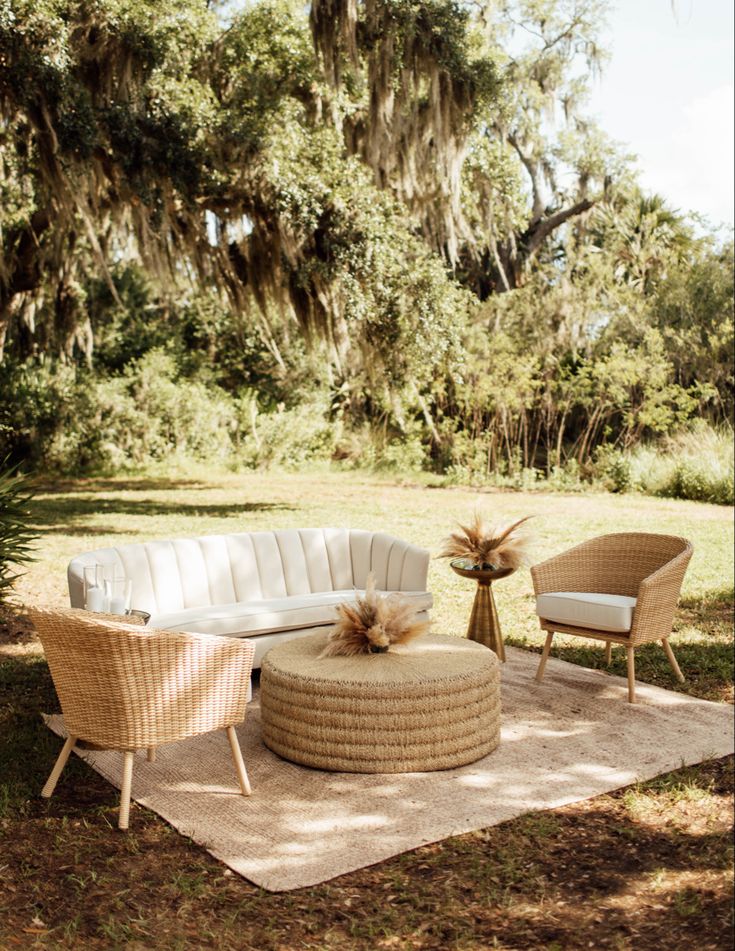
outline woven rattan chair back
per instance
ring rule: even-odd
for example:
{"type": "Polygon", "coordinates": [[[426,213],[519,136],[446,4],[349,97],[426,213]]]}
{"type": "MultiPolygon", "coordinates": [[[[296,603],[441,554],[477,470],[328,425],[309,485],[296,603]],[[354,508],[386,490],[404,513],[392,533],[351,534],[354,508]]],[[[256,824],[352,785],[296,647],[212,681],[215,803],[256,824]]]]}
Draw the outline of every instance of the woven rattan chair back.
{"type": "Polygon", "coordinates": [[[254,652],[252,642],[200,634],[151,630],[140,626],[105,620],[77,611],[28,610],[42,644],[62,710],[68,736],[102,748],[131,752],[143,748],[153,751],[157,746],[214,730],[231,728],[244,719],[254,652]]]}
{"type": "Polygon", "coordinates": [[[692,551],[690,543],[684,537],[640,532],[609,534],[588,540],[532,569],[532,576],[542,576],[543,591],[586,591],[637,597],[640,584],[646,578],[678,556],[688,554],[687,564],[692,551]]]}
{"type": "Polygon", "coordinates": [[[541,619],[541,627],[548,632],[536,679],[541,681],[555,632],[580,635],[606,641],[606,658],[609,663],[612,643],[625,644],[628,654],[629,699],[634,702],[635,648],[647,642],[661,641],[673,670],[679,681],[684,679],[668,642],[682,582],[693,551],[688,539],[677,536],[638,532],[609,534],[586,541],[533,567],[531,572],[536,595],[552,592],[585,592],[618,595],[636,598],[631,629],[626,635],[569,626],[541,619]]]}

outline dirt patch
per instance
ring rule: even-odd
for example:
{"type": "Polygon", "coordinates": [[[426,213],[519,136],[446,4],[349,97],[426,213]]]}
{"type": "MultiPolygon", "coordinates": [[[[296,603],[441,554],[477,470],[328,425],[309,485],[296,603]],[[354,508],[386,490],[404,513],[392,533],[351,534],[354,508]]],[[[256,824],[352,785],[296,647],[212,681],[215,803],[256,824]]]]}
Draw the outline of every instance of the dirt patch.
{"type": "Polygon", "coordinates": [[[539,949],[722,949],[731,947],[732,877],[728,866],[731,851],[733,771],[731,758],[660,777],[651,783],[434,844],[317,887],[284,894],[269,894],[243,881],[144,809],[134,806],[130,834],[115,831],[115,791],[80,763],[49,804],[35,799],[26,817],[0,826],[5,838],[0,875],[0,947],[260,949],[266,951],[293,949],[539,949]]]}
{"type": "Polygon", "coordinates": [[[0,605],[0,659],[7,657],[20,657],[36,655],[40,655],[44,652],[29,618],[21,613],[19,609],[6,605],[0,605]]]}
{"type": "Polygon", "coordinates": [[[21,613],[18,609],[11,606],[0,604],[0,644],[27,644],[39,641],[29,618],[21,613]]]}

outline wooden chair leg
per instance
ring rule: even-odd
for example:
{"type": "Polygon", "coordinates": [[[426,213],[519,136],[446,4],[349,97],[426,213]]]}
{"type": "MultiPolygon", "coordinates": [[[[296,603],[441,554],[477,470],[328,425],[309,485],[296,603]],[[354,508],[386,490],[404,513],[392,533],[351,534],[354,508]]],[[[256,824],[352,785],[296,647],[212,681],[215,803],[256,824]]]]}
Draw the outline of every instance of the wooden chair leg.
{"type": "Polygon", "coordinates": [[[147,762],[154,763],[156,759],[156,751],[155,747],[151,747],[147,749],[147,762]]]}
{"type": "Polygon", "coordinates": [[[548,631],[546,639],[535,678],[538,683],[542,682],[546,665],[552,644],[554,633],[553,631],[548,631]]]}
{"type": "Polygon", "coordinates": [[[673,651],[667,638],[662,638],[662,644],[670,665],[677,679],[681,682],[685,682],[685,679],[681,671],[673,651]]]}
{"type": "Polygon", "coordinates": [[[251,788],[236,733],[234,726],[229,726],[227,729],[227,734],[235,767],[237,774],[242,795],[247,796],[251,796],[251,788]]]}
{"type": "Polygon", "coordinates": [[[605,663],[608,667],[610,665],[612,657],[612,642],[608,641],[605,644],[605,663]]]}
{"type": "Polygon", "coordinates": [[[627,647],[627,665],[628,685],[629,703],[636,703],[635,696],[635,651],[633,647],[627,647]]]}
{"type": "Polygon", "coordinates": [[[66,740],[50,774],[41,792],[41,796],[47,798],[51,798],[59,778],[74,747],[77,737],[69,735],[66,740]]]}
{"type": "Polygon", "coordinates": [[[123,771],[120,802],[118,827],[122,830],[127,830],[129,822],[129,815],[134,755],[134,751],[124,751],[123,771]]]}

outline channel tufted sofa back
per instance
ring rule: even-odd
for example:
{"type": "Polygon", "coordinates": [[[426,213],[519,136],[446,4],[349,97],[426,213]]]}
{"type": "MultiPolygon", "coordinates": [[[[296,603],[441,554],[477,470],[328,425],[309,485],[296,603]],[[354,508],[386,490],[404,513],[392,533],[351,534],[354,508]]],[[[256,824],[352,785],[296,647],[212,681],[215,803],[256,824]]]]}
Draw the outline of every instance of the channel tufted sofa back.
{"type": "Polygon", "coordinates": [[[409,591],[426,591],[429,555],[427,551],[384,533],[333,528],[241,533],[139,543],[87,552],[74,558],[67,569],[71,607],[84,607],[83,570],[86,565],[99,564],[115,566],[132,581],[132,607],[153,614],[180,612],[190,608],[262,601],[349,589],[364,589],[368,574],[374,572],[378,590],[409,591]]]}

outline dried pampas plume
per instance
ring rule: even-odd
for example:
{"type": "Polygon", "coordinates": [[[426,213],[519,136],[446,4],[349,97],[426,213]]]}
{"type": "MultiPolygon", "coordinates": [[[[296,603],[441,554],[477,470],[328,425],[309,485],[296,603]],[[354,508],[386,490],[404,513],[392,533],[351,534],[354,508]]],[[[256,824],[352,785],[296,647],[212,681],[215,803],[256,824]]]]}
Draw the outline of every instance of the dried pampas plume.
{"type": "Polygon", "coordinates": [[[453,533],[443,541],[443,546],[438,557],[461,558],[471,561],[473,565],[485,568],[505,569],[509,568],[514,570],[529,563],[532,537],[520,528],[531,516],[527,516],[510,524],[487,526],[480,513],[476,512],[470,525],[459,525],[459,531],[453,533]]]}
{"type": "Polygon", "coordinates": [[[374,575],[370,573],[367,580],[365,595],[357,597],[354,603],[342,604],[337,607],[338,621],[330,632],[328,642],[319,657],[340,656],[351,656],[368,653],[385,653],[391,645],[405,643],[427,632],[431,622],[417,620],[415,607],[406,599],[397,594],[385,595],[376,592],[374,575]]]}

